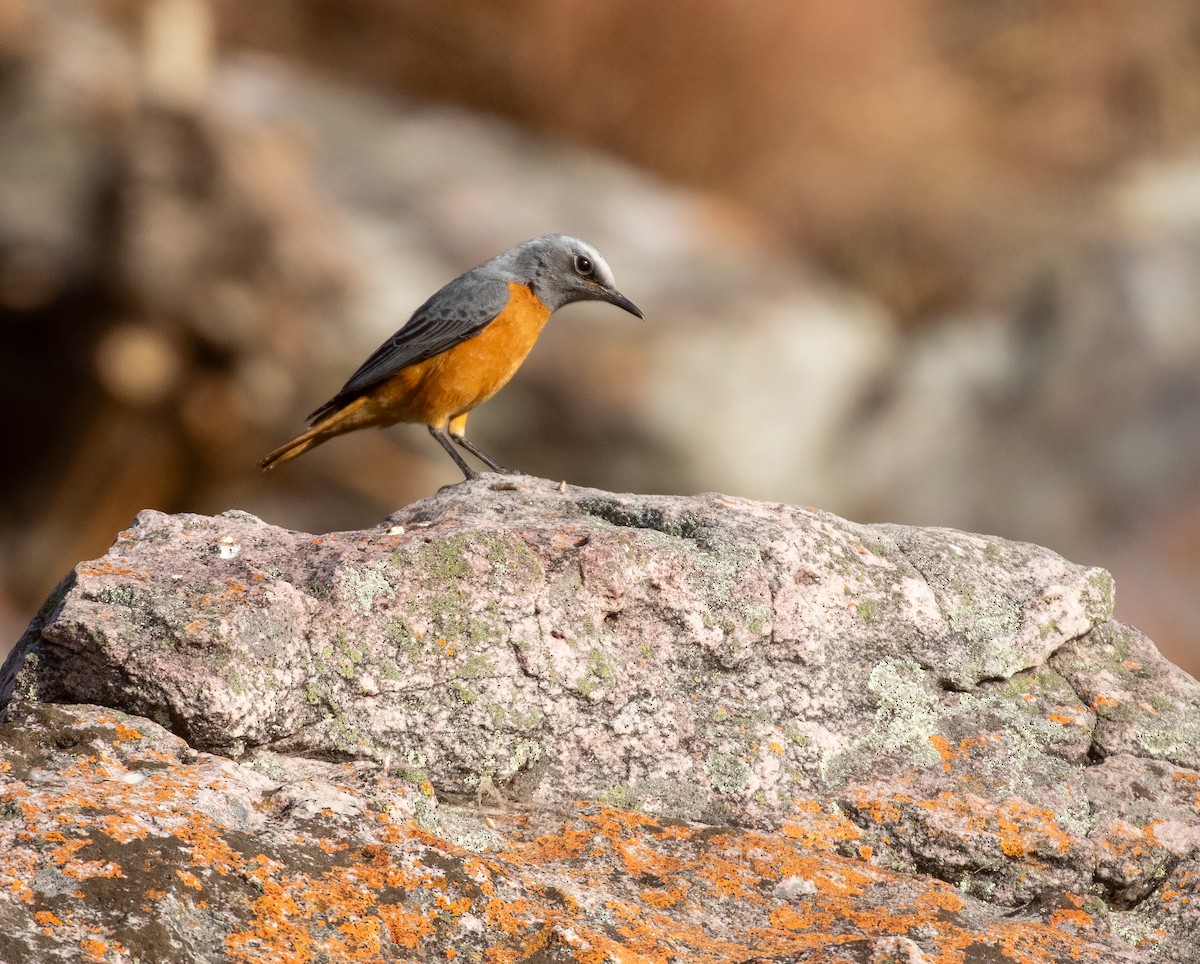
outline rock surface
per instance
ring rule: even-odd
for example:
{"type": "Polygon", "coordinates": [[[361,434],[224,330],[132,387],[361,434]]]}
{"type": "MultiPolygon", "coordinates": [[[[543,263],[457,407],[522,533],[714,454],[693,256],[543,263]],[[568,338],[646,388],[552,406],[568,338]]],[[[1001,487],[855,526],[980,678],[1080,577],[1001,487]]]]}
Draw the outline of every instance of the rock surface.
{"type": "Polygon", "coordinates": [[[209,517],[143,512],[104,558],[80,565],[51,598],[5,666],[0,751],[0,959],[46,959],[71,947],[95,960],[284,961],[429,959],[452,949],[475,960],[1200,961],[1200,685],[1164,660],[1141,633],[1112,620],[1112,579],[1034,546],[947,530],[854,524],[817,510],[708,495],[689,498],[622,495],[488,475],[403,509],[374,530],[316,536],[278,529],[240,511],[209,517]]]}

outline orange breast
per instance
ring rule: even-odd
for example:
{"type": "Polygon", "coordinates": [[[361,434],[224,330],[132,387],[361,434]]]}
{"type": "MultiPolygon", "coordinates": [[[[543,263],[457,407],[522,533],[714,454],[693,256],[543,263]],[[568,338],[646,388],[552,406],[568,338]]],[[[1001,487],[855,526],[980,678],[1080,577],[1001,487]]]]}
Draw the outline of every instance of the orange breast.
{"type": "Polygon", "coordinates": [[[509,282],[510,300],[504,310],[477,335],[437,356],[403,370],[372,393],[375,409],[386,410],[388,421],[418,422],[443,428],[450,419],[467,412],[491,397],[508,382],[527,356],[552,312],[527,286],[509,282]]]}

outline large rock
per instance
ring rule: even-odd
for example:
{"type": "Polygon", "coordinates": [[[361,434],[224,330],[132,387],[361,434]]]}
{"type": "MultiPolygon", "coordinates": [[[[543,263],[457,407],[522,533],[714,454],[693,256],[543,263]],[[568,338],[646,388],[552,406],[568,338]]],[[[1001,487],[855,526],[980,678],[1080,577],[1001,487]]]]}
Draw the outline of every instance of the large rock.
{"type": "Polygon", "coordinates": [[[1165,661],[1141,634],[1112,620],[1111,578],[1034,546],[946,530],[857,525],[816,510],[708,495],[689,498],[621,495],[489,475],[405,508],[374,530],[316,536],[278,529],[240,511],[209,517],[144,512],[103,559],[78,566],[35,621],[3,671],[4,856],[0,861],[8,939],[33,952],[93,932],[126,955],[187,960],[276,960],[270,949],[286,939],[308,954],[374,960],[491,946],[543,960],[569,959],[576,949],[726,961],[792,955],[791,960],[1200,960],[1193,938],[1200,924],[1200,685],[1165,661]],[[64,882],[123,876],[118,891],[64,882]],[[135,898],[146,926],[120,923],[135,898]]]}

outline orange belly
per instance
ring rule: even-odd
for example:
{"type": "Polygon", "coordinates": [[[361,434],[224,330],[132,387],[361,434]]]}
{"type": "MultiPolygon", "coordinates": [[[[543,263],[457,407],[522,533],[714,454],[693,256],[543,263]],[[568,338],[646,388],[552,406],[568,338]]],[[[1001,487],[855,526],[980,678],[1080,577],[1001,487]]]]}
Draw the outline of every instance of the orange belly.
{"type": "Polygon", "coordinates": [[[506,308],[477,335],[434,357],[403,370],[371,392],[368,407],[375,410],[374,424],[416,422],[444,429],[450,420],[469,411],[491,397],[510,380],[530,351],[551,313],[526,285],[509,282],[510,299],[506,308]]]}

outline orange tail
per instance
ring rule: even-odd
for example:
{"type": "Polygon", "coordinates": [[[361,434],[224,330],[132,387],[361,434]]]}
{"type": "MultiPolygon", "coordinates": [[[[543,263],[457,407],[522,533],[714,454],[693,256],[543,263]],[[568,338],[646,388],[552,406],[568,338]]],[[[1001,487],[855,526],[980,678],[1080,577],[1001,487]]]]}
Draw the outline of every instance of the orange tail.
{"type": "Polygon", "coordinates": [[[315,427],[273,451],[260,460],[259,465],[262,470],[271,470],[276,464],[288,461],[300,455],[333,436],[329,434],[322,436],[315,427]]]}
{"type": "Polygon", "coordinates": [[[280,463],[290,461],[333,437],[361,427],[362,419],[354,417],[366,403],[366,397],[360,397],[322,419],[305,432],[265,456],[259,463],[261,469],[268,470],[280,463]]]}

